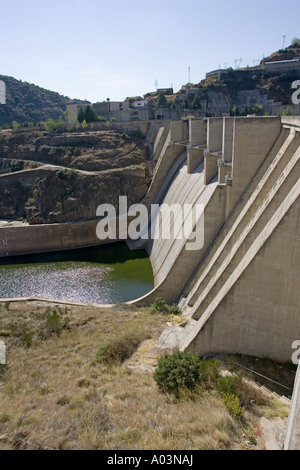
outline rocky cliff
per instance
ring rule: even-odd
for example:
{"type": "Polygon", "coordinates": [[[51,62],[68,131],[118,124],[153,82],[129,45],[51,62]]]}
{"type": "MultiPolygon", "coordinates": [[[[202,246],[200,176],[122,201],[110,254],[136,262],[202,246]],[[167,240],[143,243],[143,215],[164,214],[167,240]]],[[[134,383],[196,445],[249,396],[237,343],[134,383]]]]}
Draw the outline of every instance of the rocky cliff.
{"type": "Polygon", "coordinates": [[[22,219],[32,224],[54,223],[93,219],[96,215],[96,209],[100,204],[111,203],[117,210],[119,195],[127,195],[129,204],[138,203],[145,195],[150,181],[150,176],[147,160],[147,150],[142,139],[132,137],[112,131],[105,131],[94,133],[47,135],[42,132],[8,132],[0,134],[0,219],[22,219]]]}

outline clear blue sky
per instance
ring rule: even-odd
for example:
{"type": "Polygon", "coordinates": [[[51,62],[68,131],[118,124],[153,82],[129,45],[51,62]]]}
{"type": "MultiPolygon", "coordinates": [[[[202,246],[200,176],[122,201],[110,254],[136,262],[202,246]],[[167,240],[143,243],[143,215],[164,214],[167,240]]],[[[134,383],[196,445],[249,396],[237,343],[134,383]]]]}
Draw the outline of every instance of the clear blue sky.
{"type": "Polygon", "coordinates": [[[0,74],[7,75],[32,83],[73,98],[86,99],[92,102],[106,100],[123,100],[128,96],[142,95],[155,89],[155,80],[160,88],[173,86],[175,91],[188,82],[188,67],[192,83],[198,83],[204,78],[206,72],[225,66],[235,68],[235,59],[243,59],[241,66],[252,66],[254,60],[259,60],[282,47],[285,39],[285,46],[289,45],[295,36],[300,36],[300,0],[290,2],[273,0],[157,0],[51,0],[0,0],[1,35],[0,74]]]}

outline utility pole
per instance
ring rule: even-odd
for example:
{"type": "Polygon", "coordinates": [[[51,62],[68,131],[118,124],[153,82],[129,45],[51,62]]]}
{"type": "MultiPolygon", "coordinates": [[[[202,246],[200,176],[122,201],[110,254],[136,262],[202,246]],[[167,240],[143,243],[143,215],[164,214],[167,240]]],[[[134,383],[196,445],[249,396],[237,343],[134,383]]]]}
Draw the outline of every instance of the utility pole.
{"type": "Polygon", "coordinates": [[[241,64],[243,60],[242,58],[238,59],[235,59],[234,63],[235,62],[236,69],[240,68],[241,64]]]}
{"type": "Polygon", "coordinates": [[[283,49],[285,49],[285,43],[286,35],[283,35],[283,49]]]}

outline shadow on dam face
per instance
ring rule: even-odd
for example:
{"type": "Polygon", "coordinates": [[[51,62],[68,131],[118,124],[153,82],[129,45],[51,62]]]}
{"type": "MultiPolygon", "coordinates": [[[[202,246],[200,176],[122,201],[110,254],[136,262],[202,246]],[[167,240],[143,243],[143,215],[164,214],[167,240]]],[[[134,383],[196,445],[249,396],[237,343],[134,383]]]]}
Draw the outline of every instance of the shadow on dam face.
{"type": "Polygon", "coordinates": [[[126,302],[141,297],[153,289],[154,282],[151,263],[145,250],[130,251],[125,243],[120,242],[112,244],[74,250],[17,256],[0,259],[0,298],[14,298],[33,297],[76,302],[103,304],[111,304],[119,302],[126,302]]]}

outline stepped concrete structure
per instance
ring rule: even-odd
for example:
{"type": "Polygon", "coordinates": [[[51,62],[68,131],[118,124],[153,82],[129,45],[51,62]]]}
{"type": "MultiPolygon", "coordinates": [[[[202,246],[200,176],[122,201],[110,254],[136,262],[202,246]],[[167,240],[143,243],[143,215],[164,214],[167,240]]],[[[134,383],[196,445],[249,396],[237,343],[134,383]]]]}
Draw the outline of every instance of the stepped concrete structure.
{"type": "MultiPolygon", "coordinates": [[[[160,297],[170,303],[175,302],[180,304],[185,319],[180,326],[167,326],[153,350],[160,355],[177,349],[190,351],[203,357],[215,353],[244,354],[290,362],[293,353],[292,344],[300,338],[300,210],[300,118],[256,118],[241,118],[216,118],[192,120],[187,124],[174,121],[158,131],[153,157],[156,161],[154,178],[145,201],[160,204],[177,204],[172,227],[179,229],[175,219],[181,216],[179,223],[185,224],[180,209],[185,203],[194,206],[201,204],[203,208],[203,224],[197,222],[191,233],[180,239],[174,234],[168,239],[149,239],[146,245],[153,268],[155,287],[153,291],[132,303],[145,306],[160,297]],[[194,250],[188,250],[188,244],[196,231],[203,230],[203,243],[194,250]]],[[[300,371],[298,366],[284,446],[284,450],[300,450],[300,371]]],[[[163,224],[161,219],[149,223],[163,224]]]]}
{"type": "MultiPolygon", "coordinates": [[[[170,121],[157,131],[152,155],[155,165],[153,181],[145,200],[145,204],[173,205],[174,209],[170,227],[176,229],[186,222],[180,209],[186,204],[193,208],[200,204],[204,211],[189,233],[180,238],[173,232],[170,237],[127,242],[133,248],[146,247],[152,264],[155,284],[153,291],[132,303],[139,305],[149,305],[159,296],[169,303],[179,303],[186,319],[184,327],[170,327],[160,339],[158,347],[166,350],[174,348],[193,351],[202,356],[212,353],[238,353],[259,356],[267,356],[280,361],[290,361],[292,353],[291,344],[300,337],[300,292],[297,285],[300,274],[300,219],[299,215],[300,175],[300,119],[296,117],[247,117],[243,118],[225,118],[193,119],[188,122],[170,121]],[[189,248],[197,230],[202,230],[202,244],[196,249],[189,248]]],[[[154,223],[163,230],[163,216],[154,223]]]]}

